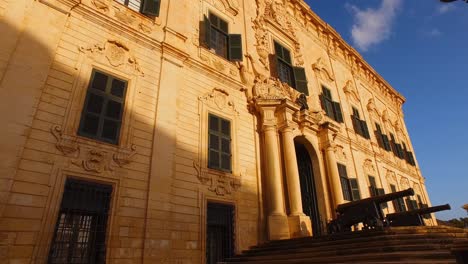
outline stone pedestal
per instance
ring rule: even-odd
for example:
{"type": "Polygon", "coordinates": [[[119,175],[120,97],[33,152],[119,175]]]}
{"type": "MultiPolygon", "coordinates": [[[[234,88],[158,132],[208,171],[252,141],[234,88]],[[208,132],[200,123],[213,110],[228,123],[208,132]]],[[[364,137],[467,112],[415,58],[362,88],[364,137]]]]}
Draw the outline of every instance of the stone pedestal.
{"type": "Polygon", "coordinates": [[[288,217],[284,215],[271,215],[269,216],[268,217],[268,230],[269,240],[274,240],[289,239],[290,237],[290,233],[289,226],[288,217]]]}
{"type": "Polygon", "coordinates": [[[312,230],[310,217],[305,215],[301,215],[303,216],[289,216],[288,218],[289,226],[289,230],[291,238],[300,237],[311,236],[312,234],[312,230]]]}

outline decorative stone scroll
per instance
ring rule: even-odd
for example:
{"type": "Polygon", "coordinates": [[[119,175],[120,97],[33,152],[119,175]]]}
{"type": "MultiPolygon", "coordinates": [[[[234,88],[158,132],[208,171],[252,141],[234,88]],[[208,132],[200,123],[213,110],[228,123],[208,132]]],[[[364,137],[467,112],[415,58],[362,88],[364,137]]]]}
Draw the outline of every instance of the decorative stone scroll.
{"type": "Polygon", "coordinates": [[[209,2],[219,10],[223,12],[228,12],[233,15],[236,16],[239,12],[239,5],[238,0],[210,0],[209,2]]]}
{"type": "Polygon", "coordinates": [[[57,141],[56,148],[63,153],[66,158],[69,158],[71,164],[81,168],[86,171],[98,173],[113,172],[116,167],[122,167],[130,163],[133,157],[136,153],[136,145],[132,145],[128,148],[120,147],[115,150],[101,149],[82,145],[80,148],[76,137],[64,134],[61,126],[55,125],[51,128],[51,132],[57,141]]]}
{"type": "Polygon", "coordinates": [[[370,159],[366,159],[363,164],[364,171],[367,173],[372,175],[376,175],[376,171],[373,161],[370,159]]]}
{"type": "Polygon", "coordinates": [[[370,98],[367,104],[367,108],[369,113],[370,113],[378,120],[380,116],[380,115],[377,109],[373,98],[370,98]]]}
{"type": "Polygon", "coordinates": [[[210,173],[207,168],[202,168],[197,161],[193,161],[193,166],[196,172],[196,175],[200,182],[208,187],[208,190],[214,193],[219,196],[230,195],[234,191],[238,190],[241,186],[241,179],[242,175],[238,177],[227,174],[210,173]]]}
{"type": "Polygon", "coordinates": [[[128,46],[121,41],[111,39],[102,44],[96,44],[88,46],[79,46],[78,49],[81,53],[76,65],[75,64],[75,69],[78,69],[83,62],[86,56],[87,56],[96,60],[101,61],[105,59],[111,65],[118,68],[123,68],[123,70],[132,71],[132,70],[138,73],[139,75],[144,76],[144,73],[141,68],[136,58],[132,55],[128,46]]]}
{"type": "Polygon", "coordinates": [[[317,76],[324,80],[331,82],[335,81],[334,80],[334,77],[331,70],[328,65],[328,64],[325,63],[323,58],[321,57],[315,62],[317,63],[312,64],[312,69],[316,72],[317,76]]]}
{"type": "Polygon", "coordinates": [[[343,88],[343,90],[348,97],[349,98],[357,102],[360,102],[359,96],[358,95],[357,90],[355,86],[351,80],[348,80],[343,88]]]}
{"type": "Polygon", "coordinates": [[[387,169],[386,176],[388,182],[391,183],[392,183],[396,186],[398,186],[398,183],[396,175],[394,171],[390,170],[387,169]]]}
{"type": "Polygon", "coordinates": [[[341,145],[336,144],[334,147],[335,155],[337,160],[344,162],[348,161],[347,160],[347,156],[344,150],[344,147],[341,145]]]}

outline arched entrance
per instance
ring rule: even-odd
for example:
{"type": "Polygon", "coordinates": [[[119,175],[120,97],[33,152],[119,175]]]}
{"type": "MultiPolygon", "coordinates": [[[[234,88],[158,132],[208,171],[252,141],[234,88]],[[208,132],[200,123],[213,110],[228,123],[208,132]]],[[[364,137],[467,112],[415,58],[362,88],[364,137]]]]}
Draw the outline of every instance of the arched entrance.
{"type": "Polygon", "coordinates": [[[317,191],[314,176],[314,171],[311,158],[308,151],[304,145],[299,143],[295,142],[295,147],[300,181],[301,191],[302,205],[304,214],[310,217],[314,236],[317,236],[321,234],[321,225],[318,202],[317,197],[317,191]]]}

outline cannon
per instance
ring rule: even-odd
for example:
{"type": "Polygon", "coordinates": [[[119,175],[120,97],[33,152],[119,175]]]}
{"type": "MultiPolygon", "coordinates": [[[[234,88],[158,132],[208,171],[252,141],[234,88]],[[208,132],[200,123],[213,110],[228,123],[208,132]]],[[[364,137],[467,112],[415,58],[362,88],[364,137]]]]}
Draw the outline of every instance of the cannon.
{"type": "Polygon", "coordinates": [[[327,226],[328,232],[329,234],[342,232],[351,231],[351,227],[360,223],[363,223],[363,229],[382,229],[386,223],[383,212],[382,211],[381,204],[390,201],[407,196],[414,195],[414,190],[410,187],[409,189],[397,192],[371,197],[338,205],[336,210],[337,214],[337,218],[329,222],[327,226]]]}
{"type": "Polygon", "coordinates": [[[424,208],[408,211],[389,214],[385,215],[390,226],[394,227],[399,226],[424,226],[423,215],[445,210],[450,210],[451,208],[449,204],[444,205],[424,208]]]}

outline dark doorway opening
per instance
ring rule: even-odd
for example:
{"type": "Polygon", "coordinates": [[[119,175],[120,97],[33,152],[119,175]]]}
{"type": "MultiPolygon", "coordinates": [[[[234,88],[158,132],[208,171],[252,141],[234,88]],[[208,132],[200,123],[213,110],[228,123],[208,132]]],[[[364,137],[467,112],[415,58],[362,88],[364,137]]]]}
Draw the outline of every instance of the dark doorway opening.
{"type": "Polygon", "coordinates": [[[207,222],[206,245],[206,264],[214,264],[223,261],[227,258],[234,256],[234,206],[230,205],[213,203],[208,203],[207,214],[207,222]]]}
{"type": "Polygon", "coordinates": [[[321,235],[321,224],[319,211],[318,207],[316,187],[314,178],[312,160],[307,150],[304,145],[296,143],[295,147],[300,180],[302,201],[303,211],[306,215],[310,217],[314,236],[318,236],[321,235]]]}
{"type": "Polygon", "coordinates": [[[68,179],[66,183],[54,235],[49,254],[48,263],[51,264],[73,263],[82,264],[106,263],[106,247],[105,243],[107,222],[112,190],[112,186],[93,183],[71,179],[68,179]]]}

